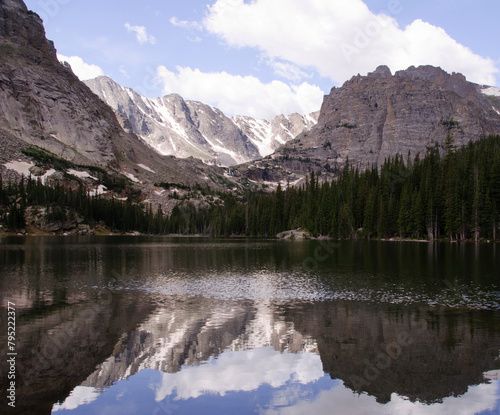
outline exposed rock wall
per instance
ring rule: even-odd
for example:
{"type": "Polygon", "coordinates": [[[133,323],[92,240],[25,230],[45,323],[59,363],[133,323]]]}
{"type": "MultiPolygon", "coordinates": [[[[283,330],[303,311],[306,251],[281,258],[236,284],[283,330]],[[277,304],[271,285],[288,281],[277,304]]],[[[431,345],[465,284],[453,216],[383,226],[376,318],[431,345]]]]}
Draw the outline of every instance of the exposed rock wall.
{"type": "Polygon", "coordinates": [[[76,77],[71,71],[58,62],[53,43],[46,39],[42,21],[35,13],[29,12],[22,1],[10,0],[0,4],[0,46],[2,50],[0,57],[0,111],[1,129],[28,143],[49,149],[58,155],[71,160],[106,164],[115,160],[111,139],[124,134],[113,113],[96,98],[76,77]]]}
{"type": "Polygon", "coordinates": [[[53,42],[49,41],[45,38],[45,33],[42,20],[36,13],[29,11],[23,1],[19,0],[2,0],[2,4],[0,8],[0,42],[3,43],[8,40],[8,41],[20,46],[29,46],[41,51],[55,59],[56,53],[53,42]]]}
{"type": "Polygon", "coordinates": [[[411,67],[405,71],[399,71],[393,77],[387,67],[382,67],[365,77],[358,76],[354,77],[340,88],[333,88],[330,94],[325,97],[318,124],[309,134],[302,136],[306,148],[318,143],[328,142],[340,155],[343,162],[348,158],[356,165],[365,168],[373,164],[381,165],[389,157],[399,153],[405,156],[409,153],[414,157],[419,153],[423,156],[427,148],[437,145],[442,145],[450,132],[456,146],[462,146],[483,136],[500,132],[500,117],[493,108],[490,102],[481,93],[477,85],[467,82],[462,74],[449,74],[439,68],[424,66],[419,68],[411,67]],[[452,120],[457,122],[453,130],[449,131],[449,124],[452,120]]]}

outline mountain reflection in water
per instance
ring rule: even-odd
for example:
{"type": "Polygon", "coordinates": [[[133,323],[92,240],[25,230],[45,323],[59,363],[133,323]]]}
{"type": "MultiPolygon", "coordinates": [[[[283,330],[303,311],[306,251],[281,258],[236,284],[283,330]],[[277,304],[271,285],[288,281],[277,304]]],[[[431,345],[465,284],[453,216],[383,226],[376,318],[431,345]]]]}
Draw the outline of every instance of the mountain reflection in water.
{"type": "MultiPolygon", "coordinates": [[[[278,242],[183,242],[159,239],[153,243],[131,243],[134,239],[97,243],[46,241],[44,247],[26,242],[0,246],[2,305],[14,300],[18,303],[18,397],[23,413],[93,414],[102,412],[126,414],[247,413],[284,414],[325,413],[415,414],[496,413],[498,406],[500,362],[500,313],[492,306],[499,298],[494,276],[497,258],[481,263],[482,279],[467,280],[465,275],[457,274],[450,290],[436,275],[426,276],[435,283],[418,285],[412,269],[376,270],[364,246],[361,251],[365,266],[359,269],[359,247],[350,244],[347,251],[358,259],[348,266],[342,248],[314,270],[300,271],[306,257],[317,248],[316,242],[285,244],[278,242]],[[390,301],[403,291],[407,294],[405,301],[390,301]]],[[[414,246],[418,256],[429,247],[414,246]]]]}

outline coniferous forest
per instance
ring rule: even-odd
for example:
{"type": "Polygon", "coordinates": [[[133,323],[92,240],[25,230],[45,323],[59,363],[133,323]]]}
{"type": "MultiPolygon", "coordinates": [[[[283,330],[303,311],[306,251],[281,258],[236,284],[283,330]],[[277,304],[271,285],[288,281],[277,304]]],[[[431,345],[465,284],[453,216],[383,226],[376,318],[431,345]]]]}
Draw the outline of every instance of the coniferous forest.
{"type": "Polygon", "coordinates": [[[337,239],[368,238],[388,238],[470,240],[496,240],[500,222],[500,135],[479,140],[461,149],[455,149],[452,143],[447,143],[442,155],[437,147],[428,149],[427,155],[412,160],[408,157],[398,156],[388,160],[380,167],[375,166],[362,172],[351,166],[348,162],[334,182],[323,182],[312,172],[302,187],[279,187],[272,193],[247,192],[244,196],[228,193],[216,193],[212,199],[218,201],[198,207],[188,201],[180,201],[169,215],[137,203],[119,201],[101,196],[91,196],[83,190],[75,191],[57,185],[53,187],[45,186],[31,178],[17,183],[1,183],[0,200],[1,221],[6,228],[13,230],[23,228],[25,224],[25,209],[29,206],[45,209],[50,218],[62,220],[74,213],[80,214],[88,225],[103,223],[113,230],[124,232],[137,231],[149,234],[206,234],[214,236],[239,236],[272,237],[285,230],[303,228],[315,236],[327,236],[337,239]]]}

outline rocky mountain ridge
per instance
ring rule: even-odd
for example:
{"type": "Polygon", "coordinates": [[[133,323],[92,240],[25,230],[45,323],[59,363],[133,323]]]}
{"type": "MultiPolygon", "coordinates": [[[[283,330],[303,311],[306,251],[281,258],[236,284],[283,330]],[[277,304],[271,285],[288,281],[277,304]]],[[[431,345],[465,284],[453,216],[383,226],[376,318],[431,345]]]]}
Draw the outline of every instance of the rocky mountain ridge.
{"type": "Polygon", "coordinates": [[[413,67],[392,74],[388,67],[382,66],[366,76],[355,76],[341,87],[332,89],[329,95],[325,97],[317,124],[309,131],[288,142],[274,154],[266,158],[239,167],[238,172],[258,182],[296,182],[312,171],[327,177],[335,177],[349,159],[350,166],[356,166],[362,170],[373,165],[382,165],[387,158],[399,154],[412,157],[425,155],[427,148],[437,146],[442,148],[448,137],[457,148],[485,136],[500,133],[500,109],[496,88],[481,86],[468,82],[462,74],[449,74],[440,68],[429,66],[413,67]]]}
{"type": "MultiPolygon", "coordinates": [[[[196,159],[183,160],[160,155],[131,131],[126,131],[128,121],[121,118],[74,75],[71,69],[58,61],[54,44],[46,38],[42,20],[36,13],[29,11],[22,0],[5,0],[0,3],[0,115],[0,168],[2,176],[7,179],[19,178],[22,174],[45,178],[49,172],[61,182],[69,186],[83,184],[87,189],[111,196],[111,192],[104,188],[93,170],[85,167],[100,168],[116,180],[126,180],[128,188],[133,188],[141,194],[140,200],[163,206],[165,212],[175,204],[169,197],[170,192],[155,187],[153,183],[181,183],[186,186],[206,186],[221,190],[233,189],[235,184],[223,177],[224,169],[204,164],[196,159]],[[61,168],[62,164],[70,166],[77,173],[68,173],[68,168],[61,168]],[[60,165],[54,170],[54,162],[60,165]]],[[[127,198],[126,194],[114,194],[115,197],[127,198]]]]}
{"type": "Polygon", "coordinates": [[[128,121],[132,132],[136,134],[161,154],[183,158],[192,157],[200,159],[206,163],[230,166],[258,159],[270,154],[280,146],[316,124],[319,113],[305,115],[293,114],[289,116],[282,115],[275,117],[272,121],[260,120],[244,116],[226,116],[222,111],[200,102],[185,100],[178,94],[172,94],[159,98],[147,98],[128,88],[121,86],[108,77],[102,76],[85,82],[88,87],[114,110],[128,121]]]}

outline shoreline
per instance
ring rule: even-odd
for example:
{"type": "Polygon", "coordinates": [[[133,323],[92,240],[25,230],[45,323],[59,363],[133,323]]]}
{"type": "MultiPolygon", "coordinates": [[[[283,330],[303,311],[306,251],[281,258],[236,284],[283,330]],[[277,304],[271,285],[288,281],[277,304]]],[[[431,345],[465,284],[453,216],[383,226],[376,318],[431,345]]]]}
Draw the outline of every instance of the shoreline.
{"type": "Polygon", "coordinates": [[[491,244],[500,243],[500,241],[496,241],[484,239],[476,241],[470,239],[464,240],[458,240],[440,239],[434,240],[399,238],[371,238],[341,239],[337,239],[327,236],[323,236],[303,238],[285,238],[256,236],[234,235],[229,236],[215,237],[211,235],[197,234],[190,235],[178,234],[145,234],[137,232],[114,232],[106,228],[100,226],[92,230],[93,232],[85,235],[65,233],[53,233],[47,232],[33,226],[29,226],[21,231],[14,232],[5,230],[0,227],[0,237],[22,237],[26,238],[37,237],[90,237],[94,236],[103,237],[109,236],[146,237],[190,238],[197,239],[206,238],[215,239],[231,239],[235,240],[240,239],[269,240],[292,242],[299,242],[316,240],[319,241],[333,241],[338,242],[361,241],[390,242],[405,242],[428,243],[445,242],[450,244],[463,243],[472,243],[491,244]]]}

